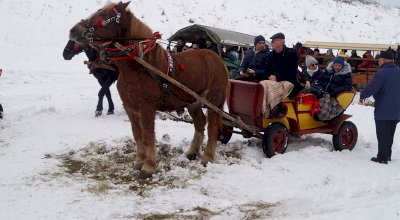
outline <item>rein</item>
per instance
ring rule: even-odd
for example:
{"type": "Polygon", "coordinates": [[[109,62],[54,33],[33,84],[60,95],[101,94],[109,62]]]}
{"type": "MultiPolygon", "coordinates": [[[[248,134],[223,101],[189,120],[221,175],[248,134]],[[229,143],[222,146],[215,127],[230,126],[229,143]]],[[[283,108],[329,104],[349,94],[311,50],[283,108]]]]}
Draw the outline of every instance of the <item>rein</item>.
{"type": "Polygon", "coordinates": [[[124,46],[124,49],[122,50],[119,48],[107,48],[106,51],[105,56],[106,54],[107,59],[114,61],[123,60],[130,60],[137,56],[143,57],[144,55],[148,54],[154,50],[157,44],[157,40],[161,38],[161,34],[157,32],[153,34],[151,38],[146,38],[142,41],[135,43],[131,45],[124,46]]]}

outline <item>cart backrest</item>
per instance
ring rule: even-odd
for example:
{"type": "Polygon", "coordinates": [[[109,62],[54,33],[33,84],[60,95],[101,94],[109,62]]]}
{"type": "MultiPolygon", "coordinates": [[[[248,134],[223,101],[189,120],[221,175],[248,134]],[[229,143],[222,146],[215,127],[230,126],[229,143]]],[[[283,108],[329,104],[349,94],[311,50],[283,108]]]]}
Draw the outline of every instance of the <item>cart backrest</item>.
{"type": "Polygon", "coordinates": [[[339,93],[336,98],[338,102],[344,110],[348,108],[348,107],[352,102],[355,96],[355,91],[347,91],[345,92],[339,93]]]}
{"type": "Polygon", "coordinates": [[[245,123],[252,126],[258,127],[262,127],[262,106],[263,100],[264,90],[262,85],[258,83],[242,81],[238,80],[229,80],[229,89],[227,93],[227,101],[229,112],[230,113],[240,117],[243,121],[245,123]]]}

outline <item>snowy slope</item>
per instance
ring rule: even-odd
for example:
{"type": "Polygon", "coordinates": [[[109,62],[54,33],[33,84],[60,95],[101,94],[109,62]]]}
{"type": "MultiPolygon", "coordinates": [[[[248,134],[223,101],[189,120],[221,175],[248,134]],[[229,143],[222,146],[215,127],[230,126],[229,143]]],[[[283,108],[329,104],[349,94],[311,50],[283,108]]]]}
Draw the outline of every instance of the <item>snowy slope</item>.
{"type": "MultiPolygon", "coordinates": [[[[216,162],[203,169],[199,161],[189,162],[182,153],[187,149],[193,133],[193,126],[178,122],[156,120],[156,130],[159,163],[157,173],[152,181],[137,181],[128,159],[133,157],[130,126],[114,85],[112,91],[116,108],[116,115],[93,118],[99,85],[81,62],[86,58],[82,55],[67,62],[60,56],[66,43],[69,29],[74,23],[88,16],[107,1],[102,0],[70,1],[28,0],[0,0],[0,68],[5,69],[0,81],[0,101],[6,110],[4,119],[0,121],[0,219],[197,219],[334,219],[400,219],[400,132],[396,131],[392,161],[389,165],[376,164],[368,161],[377,151],[372,107],[362,106],[354,102],[347,111],[359,130],[359,140],[353,152],[332,152],[331,136],[314,134],[291,139],[286,153],[269,159],[264,158],[259,139],[244,139],[236,134],[228,145],[219,145],[216,162]],[[81,171],[74,170],[74,165],[80,167],[81,171]]],[[[381,43],[399,43],[399,12],[375,6],[351,5],[328,1],[285,0],[215,1],[133,1],[129,8],[155,30],[164,33],[165,38],[178,29],[190,24],[188,19],[194,19],[198,23],[254,34],[262,33],[268,36],[278,31],[285,32],[289,44],[297,41],[314,40],[381,43]]]]}
{"type": "MultiPolygon", "coordinates": [[[[237,0],[229,1],[195,1],[154,1],[150,2],[140,0],[131,2],[130,7],[137,17],[141,18],[155,31],[160,31],[167,38],[178,29],[192,24],[188,22],[191,19],[200,24],[230,29],[237,31],[256,35],[261,34],[268,36],[280,31],[286,34],[288,45],[294,44],[298,41],[314,40],[319,41],[333,41],[379,43],[400,43],[400,30],[395,27],[400,27],[400,9],[390,10],[372,5],[350,4],[339,3],[331,0],[326,1],[310,0],[272,0],[268,1],[256,0],[249,0],[245,2],[237,0]]],[[[59,57],[66,43],[70,27],[81,19],[87,17],[93,12],[105,4],[106,0],[66,1],[60,1],[38,0],[34,1],[22,0],[2,0],[0,4],[0,12],[2,19],[0,26],[0,47],[2,51],[0,55],[0,66],[5,69],[47,70],[52,65],[58,70],[66,68],[71,68],[71,64],[65,62],[59,57]]],[[[75,61],[76,66],[81,63],[75,61]]]]}

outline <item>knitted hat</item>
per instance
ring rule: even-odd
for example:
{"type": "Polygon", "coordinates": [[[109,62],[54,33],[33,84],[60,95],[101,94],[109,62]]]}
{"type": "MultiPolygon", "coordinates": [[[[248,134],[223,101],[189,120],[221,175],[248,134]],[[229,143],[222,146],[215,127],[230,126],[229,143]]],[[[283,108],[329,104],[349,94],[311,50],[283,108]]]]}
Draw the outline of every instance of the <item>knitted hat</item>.
{"type": "Polygon", "coordinates": [[[344,59],[345,61],[344,57],[338,56],[334,58],[336,59],[333,60],[333,64],[337,63],[342,65],[343,67],[344,65],[344,59]]]}
{"type": "Polygon", "coordinates": [[[380,54],[379,58],[383,58],[385,59],[392,60],[394,59],[393,54],[387,51],[381,51],[380,54]]]}
{"type": "Polygon", "coordinates": [[[306,65],[307,69],[308,68],[313,64],[317,64],[318,62],[315,58],[309,55],[307,55],[305,59],[306,65]]]}
{"type": "Polygon", "coordinates": [[[261,35],[257,35],[259,36],[256,36],[254,42],[254,46],[256,46],[258,42],[263,41],[265,42],[265,38],[261,35]]]}

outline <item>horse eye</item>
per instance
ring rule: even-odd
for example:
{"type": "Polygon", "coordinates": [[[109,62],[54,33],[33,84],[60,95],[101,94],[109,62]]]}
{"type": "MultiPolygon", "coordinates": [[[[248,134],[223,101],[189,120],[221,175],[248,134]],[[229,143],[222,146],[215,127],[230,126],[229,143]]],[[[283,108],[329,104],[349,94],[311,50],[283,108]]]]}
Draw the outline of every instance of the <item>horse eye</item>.
{"type": "Polygon", "coordinates": [[[100,16],[104,18],[105,16],[106,18],[106,14],[104,13],[100,13],[100,16]]]}

